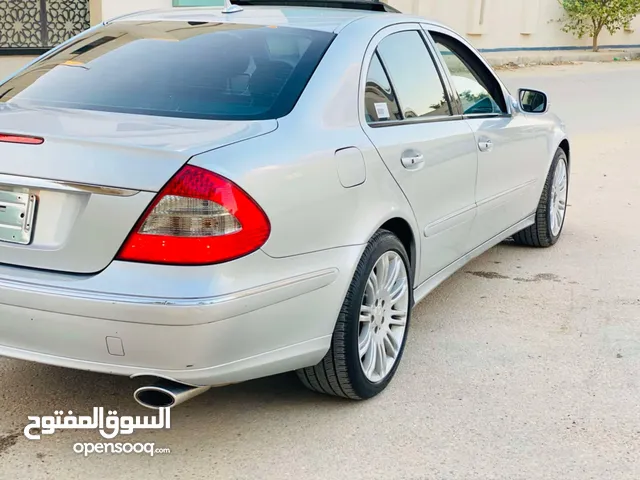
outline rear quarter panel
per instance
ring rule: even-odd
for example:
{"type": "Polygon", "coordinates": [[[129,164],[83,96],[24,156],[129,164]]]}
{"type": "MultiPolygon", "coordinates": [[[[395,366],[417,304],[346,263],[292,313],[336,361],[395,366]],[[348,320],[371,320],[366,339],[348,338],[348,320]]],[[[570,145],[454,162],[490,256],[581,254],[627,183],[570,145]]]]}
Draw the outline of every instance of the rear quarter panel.
{"type": "Polygon", "coordinates": [[[283,257],[342,246],[365,244],[385,221],[392,218],[401,218],[408,222],[416,236],[418,229],[410,206],[374,147],[363,132],[358,119],[358,92],[364,53],[372,35],[386,24],[367,23],[359,27],[356,22],[338,34],[291,114],[278,120],[278,129],[270,134],[196,156],[190,163],[212,170],[234,181],[254,198],[266,212],[271,222],[272,233],[262,250],[270,256],[283,257]],[[366,170],[366,180],[360,185],[346,188],[341,184],[335,157],[335,151],[353,146],[362,152],[366,170]]]}
{"type": "Polygon", "coordinates": [[[403,218],[416,230],[415,221],[410,207],[373,146],[359,128],[337,129],[333,132],[309,129],[307,125],[299,125],[286,120],[276,132],[195,157],[191,163],[214,171],[232,180],[253,197],[266,213],[271,223],[271,235],[263,248],[264,252],[273,257],[284,257],[343,246],[364,244],[386,220],[397,217],[403,218]],[[350,188],[343,187],[340,181],[334,152],[345,147],[356,147],[363,153],[367,177],[364,183],[350,188]]]}

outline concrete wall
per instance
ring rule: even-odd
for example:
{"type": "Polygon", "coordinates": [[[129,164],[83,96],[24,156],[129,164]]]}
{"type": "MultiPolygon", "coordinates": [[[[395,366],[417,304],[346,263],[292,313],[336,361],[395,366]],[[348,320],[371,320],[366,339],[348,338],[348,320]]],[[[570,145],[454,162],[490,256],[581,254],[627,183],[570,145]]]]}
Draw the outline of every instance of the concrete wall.
{"type": "Polygon", "coordinates": [[[223,5],[224,0],[174,0],[145,0],[90,0],[91,3],[95,5],[95,10],[100,13],[101,19],[97,17],[95,23],[92,16],[92,24],[98,23],[101,21],[121,15],[137,11],[162,8],[171,8],[174,3],[181,4],[185,6],[219,5],[223,5]]]}
{"type": "Polygon", "coordinates": [[[172,0],[90,0],[92,9],[92,14],[91,18],[92,24],[96,24],[102,21],[132,12],[137,11],[161,8],[168,8],[172,7],[172,0]]]}
{"type": "MultiPolygon", "coordinates": [[[[480,49],[546,49],[564,47],[575,48],[592,46],[589,38],[577,39],[560,31],[560,25],[549,21],[561,18],[563,12],[557,0],[385,0],[390,4],[404,12],[418,14],[444,23],[465,35],[480,49]]],[[[158,8],[168,8],[172,6],[172,0],[90,0],[92,13],[92,25],[103,20],[134,11],[158,8]]],[[[606,31],[601,35],[600,42],[602,46],[640,46],[640,17],[631,24],[631,30],[618,32],[615,36],[610,36],[606,31]]],[[[220,0],[191,0],[203,3],[210,2],[215,5],[220,0]]]]}
{"type": "MultiPolygon", "coordinates": [[[[591,47],[591,38],[576,39],[572,35],[561,32],[559,23],[549,21],[560,19],[563,15],[563,10],[557,0],[387,0],[389,4],[404,12],[412,12],[442,22],[468,37],[476,47],[484,49],[527,48],[591,47]]],[[[611,37],[606,31],[601,34],[600,41],[601,45],[633,45],[640,46],[640,16],[631,25],[632,31],[622,31],[611,37]]]]}

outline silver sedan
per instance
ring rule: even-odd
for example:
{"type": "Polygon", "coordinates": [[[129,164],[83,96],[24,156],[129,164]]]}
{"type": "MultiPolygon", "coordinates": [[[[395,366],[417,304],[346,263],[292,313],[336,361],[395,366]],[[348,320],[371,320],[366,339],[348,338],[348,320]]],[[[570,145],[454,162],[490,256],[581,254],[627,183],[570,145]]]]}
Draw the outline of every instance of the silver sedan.
{"type": "Polygon", "coordinates": [[[534,247],[550,247],[559,239],[565,220],[571,151],[563,124],[551,113],[545,93],[524,88],[513,97],[483,59],[465,39],[444,26],[360,0],[340,3],[342,8],[242,6],[145,12],[122,17],[88,30],[28,65],[0,86],[0,355],[60,366],[151,379],[134,396],[141,404],[153,408],[175,405],[209,388],[294,370],[305,385],[318,392],[355,399],[371,398],[387,387],[400,363],[409,331],[412,307],[466,262],[505,239],[534,247]]]}

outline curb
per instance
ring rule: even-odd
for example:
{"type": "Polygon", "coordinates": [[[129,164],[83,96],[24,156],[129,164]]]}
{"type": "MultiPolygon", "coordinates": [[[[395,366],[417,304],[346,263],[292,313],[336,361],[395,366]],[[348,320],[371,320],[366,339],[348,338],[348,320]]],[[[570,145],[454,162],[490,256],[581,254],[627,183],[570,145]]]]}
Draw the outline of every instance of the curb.
{"type": "Polygon", "coordinates": [[[576,52],[572,53],[564,52],[560,52],[554,53],[546,52],[539,54],[528,52],[521,54],[510,55],[502,53],[493,52],[481,53],[490,65],[497,68],[501,67],[508,68],[522,68],[527,66],[544,65],[553,65],[579,63],[589,62],[594,63],[615,62],[619,61],[626,62],[640,59],[640,50],[635,50],[631,51],[591,52],[576,52]]]}

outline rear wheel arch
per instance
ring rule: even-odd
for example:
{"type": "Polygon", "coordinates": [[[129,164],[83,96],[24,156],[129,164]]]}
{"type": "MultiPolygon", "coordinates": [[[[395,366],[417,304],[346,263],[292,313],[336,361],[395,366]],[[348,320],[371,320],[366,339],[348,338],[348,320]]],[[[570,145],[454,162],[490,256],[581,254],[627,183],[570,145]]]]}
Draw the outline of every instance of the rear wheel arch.
{"type": "Polygon", "coordinates": [[[516,244],[535,247],[551,247],[557,242],[561,235],[566,217],[567,195],[569,183],[569,165],[568,154],[563,147],[559,146],[556,150],[540,196],[534,216],[534,223],[513,235],[512,237],[516,244]],[[564,188],[558,189],[556,178],[564,179],[564,188]],[[562,170],[558,168],[560,162],[564,162],[564,174],[557,177],[562,170]],[[559,226],[558,232],[554,232],[555,226],[559,226]]]}
{"type": "Polygon", "coordinates": [[[409,258],[412,276],[415,282],[416,277],[418,249],[416,243],[416,236],[411,226],[408,221],[401,217],[394,217],[384,222],[376,231],[381,230],[386,230],[394,234],[400,240],[404,247],[409,258]]]}
{"type": "Polygon", "coordinates": [[[558,147],[558,148],[562,149],[565,153],[567,158],[567,167],[570,167],[571,162],[570,145],[568,139],[564,138],[560,143],[558,147]]]}
{"type": "MultiPolygon", "coordinates": [[[[306,387],[317,392],[357,400],[368,399],[383,391],[394,376],[401,361],[406,342],[413,302],[413,284],[409,270],[409,259],[403,243],[394,233],[380,228],[369,240],[357,265],[335,325],[330,347],[325,356],[317,365],[296,370],[297,375],[306,387]],[[375,350],[381,354],[394,356],[393,363],[388,371],[381,372],[382,378],[376,379],[369,376],[363,355],[368,355],[371,350],[368,346],[374,340],[372,335],[377,336],[378,347],[385,350],[375,350]],[[377,264],[388,254],[395,255],[403,267],[401,271],[392,268],[373,274],[377,264]],[[388,343],[380,339],[394,326],[404,327],[401,340],[388,343]],[[379,280],[372,284],[370,279],[374,274],[379,280]],[[390,351],[387,345],[396,345],[390,351]],[[367,298],[367,311],[363,310],[367,298]],[[393,308],[400,302],[400,309],[393,308]],[[403,280],[401,272],[405,272],[403,280]]],[[[383,358],[374,354],[368,365],[377,369],[379,364],[374,358],[383,358]]]]}

